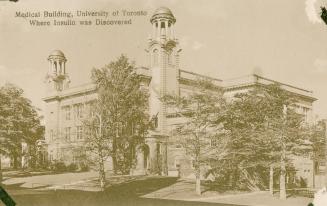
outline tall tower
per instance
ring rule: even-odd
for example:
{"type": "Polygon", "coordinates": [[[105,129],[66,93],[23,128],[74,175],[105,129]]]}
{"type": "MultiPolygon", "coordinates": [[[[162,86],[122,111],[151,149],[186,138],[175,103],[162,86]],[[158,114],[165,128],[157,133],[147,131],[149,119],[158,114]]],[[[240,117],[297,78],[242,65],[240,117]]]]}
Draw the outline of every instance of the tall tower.
{"type": "Polygon", "coordinates": [[[68,75],[66,72],[66,62],[67,60],[63,52],[59,50],[55,50],[49,55],[48,59],[49,65],[48,72],[46,78],[47,88],[47,92],[56,92],[61,91],[68,88],[69,86],[70,80],[68,75]]]}
{"type": "Polygon", "coordinates": [[[167,124],[166,119],[167,109],[165,104],[160,101],[160,97],[161,97],[167,94],[172,94],[179,95],[179,85],[178,81],[179,77],[179,54],[181,50],[178,45],[178,41],[175,37],[174,31],[174,27],[176,20],[170,9],[163,7],[159,7],[154,13],[150,20],[152,27],[152,34],[148,42],[148,49],[147,49],[149,61],[148,63],[151,71],[152,79],[150,86],[150,111],[151,115],[158,115],[158,127],[157,129],[160,133],[165,134],[167,124]]]}

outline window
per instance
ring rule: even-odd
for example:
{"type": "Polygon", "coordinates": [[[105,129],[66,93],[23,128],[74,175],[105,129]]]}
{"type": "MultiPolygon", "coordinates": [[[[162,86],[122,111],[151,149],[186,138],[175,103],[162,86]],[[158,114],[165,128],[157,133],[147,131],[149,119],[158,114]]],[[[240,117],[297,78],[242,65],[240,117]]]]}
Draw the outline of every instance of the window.
{"type": "Polygon", "coordinates": [[[84,106],[83,104],[75,104],[74,106],[75,118],[83,118],[84,106]]]}
{"type": "Polygon", "coordinates": [[[53,130],[50,130],[50,140],[53,141],[54,139],[54,134],[53,130]]]}
{"type": "Polygon", "coordinates": [[[181,164],[180,162],[180,158],[178,157],[176,157],[174,161],[174,164],[175,168],[180,168],[181,164]]]}
{"type": "Polygon", "coordinates": [[[53,159],[53,153],[52,155],[53,151],[51,151],[49,156],[49,160],[52,161],[53,159]]]}
{"type": "Polygon", "coordinates": [[[71,133],[71,127],[67,127],[64,129],[65,135],[65,139],[66,141],[70,141],[71,137],[70,135],[71,133]]]}
{"type": "Polygon", "coordinates": [[[92,119],[95,115],[94,109],[95,105],[95,102],[93,101],[91,101],[87,103],[86,106],[87,110],[86,108],[88,116],[88,117],[92,117],[92,119]]]}
{"type": "Polygon", "coordinates": [[[63,108],[62,106],[63,119],[66,120],[70,120],[71,118],[70,106],[64,106],[63,108]]]}
{"type": "Polygon", "coordinates": [[[77,126],[76,129],[76,136],[77,140],[83,139],[83,127],[81,126],[77,126]]]}
{"type": "Polygon", "coordinates": [[[65,118],[66,120],[70,120],[70,106],[66,106],[65,109],[65,118]]]}
{"type": "Polygon", "coordinates": [[[303,107],[303,113],[305,122],[308,122],[308,116],[309,108],[303,107]]]}

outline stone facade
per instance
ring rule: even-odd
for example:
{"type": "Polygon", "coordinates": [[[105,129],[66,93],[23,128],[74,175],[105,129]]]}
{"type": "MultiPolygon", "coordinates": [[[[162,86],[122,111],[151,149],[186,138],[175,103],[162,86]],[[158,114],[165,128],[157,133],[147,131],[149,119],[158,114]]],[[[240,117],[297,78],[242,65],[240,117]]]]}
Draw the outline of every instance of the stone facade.
{"type": "MultiPolygon", "coordinates": [[[[158,127],[154,130],[149,132],[146,142],[145,148],[138,148],[137,164],[132,174],[146,174],[150,172],[157,172],[166,175],[192,177],[193,173],[192,159],[188,158],[180,145],[176,144],[167,144],[175,139],[169,132],[174,125],[178,124],[180,120],[175,118],[168,118],[166,105],[158,99],[168,93],[173,93],[177,95],[182,95],[190,91],[195,80],[202,75],[183,70],[179,67],[179,58],[181,50],[178,40],[175,36],[174,31],[176,20],[169,8],[162,7],[156,10],[150,21],[152,25],[152,34],[148,41],[147,55],[148,59],[148,66],[137,68],[137,71],[147,80],[145,86],[148,88],[150,96],[149,103],[149,115],[158,117],[158,127]]],[[[65,63],[67,60],[63,52],[56,50],[49,55],[49,68],[46,80],[47,95],[44,99],[46,105],[45,112],[46,131],[45,132],[45,144],[47,145],[48,157],[49,161],[61,160],[67,163],[80,161],[84,153],[83,147],[84,143],[83,134],[83,129],[81,120],[86,117],[92,102],[97,96],[94,85],[88,84],[73,88],[69,88],[70,81],[65,63]]],[[[262,85],[276,82],[275,81],[256,75],[250,75],[246,77],[227,81],[209,77],[218,86],[224,87],[228,98],[232,98],[236,93],[245,92],[257,85],[262,85]]],[[[307,121],[312,121],[312,104],[316,99],[312,96],[312,92],[289,85],[285,84],[281,84],[283,88],[291,92],[300,97],[301,101],[298,107],[299,112],[305,114],[307,121]]],[[[110,169],[110,160],[108,160],[107,168],[110,169]]]]}

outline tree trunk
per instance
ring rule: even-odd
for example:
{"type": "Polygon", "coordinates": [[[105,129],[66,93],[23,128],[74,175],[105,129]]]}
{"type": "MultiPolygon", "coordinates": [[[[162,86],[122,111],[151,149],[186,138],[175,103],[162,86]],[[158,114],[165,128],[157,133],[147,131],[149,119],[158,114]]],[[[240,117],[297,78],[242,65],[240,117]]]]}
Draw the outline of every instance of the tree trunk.
{"type": "Polygon", "coordinates": [[[200,167],[197,165],[195,173],[196,179],[196,186],[195,191],[196,189],[196,194],[201,195],[201,187],[200,172],[200,167]]]}
{"type": "Polygon", "coordinates": [[[273,194],[273,188],[274,190],[273,185],[273,181],[274,169],[272,165],[270,165],[270,169],[269,184],[269,191],[272,196],[273,194]]]}
{"type": "Polygon", "coordinates": [[[0,185],[1,187],[3,178],[2,173],[2,167],[1,163],[3,163],[1,161],[2,155],[0,155],[0,185]]]}
{"type": "Polygon", "coordinates": [[[116,157],[117,153],[117,144],[116,137],[114,137],[113,140],[113,151],[112,156],[113,168],[113,172],[116,176],[117,174],[118,168],[117,159],[117,155],[116,157]]]}
{"type": "Polygon", "coordinates": [[[280,169],[280,199],[286,199],[286,171],[285,154],[285,150],[283,150],[282,153],[280,169]]]}
{"type": "Polygon", "coordinates": [[[281,152],[280,169],[280,199],[286,199],[286,162],[286,145],[285,141],[286,141],[284,137],[285,133],[286,120],[287,110],[287,106],[285,105],[283,106],[284,122],[282,126],[282,133],[280,137],[281,148],[281,152]]]}
{"type": "Polygon", "coordinates": [[[162,158],[162,172],[164,176],[168,176],[168,169],[167,154],[168,156],[167,151],[168,150],[167,146],[168,148],[167,143],[168,142],[164,143],[164,146],[162,158]]]}
{"type": "Polygon", "coordinates": [[[19,162],[18,157],[15,153],[12,157],[13,164],[12,162],[13,169],[18,169],[19,167],[19,162]]]}
{"type": "Polygon", "coordinates": [[[100,187],[101,191],[104,191],[105,187],[105,176],[104,163],[102,157],[98,158],[100,159],[99,162],[99,175],[100,187]]]}
{"type": "Polygon", "coordinates": [[[113,172],[116,176],[118,172],[117,173],[118,169],[117,160],[116,155],[114,152],[112,156],[112,160],[113,166],[112,164],[113,168],[113,172]]]}

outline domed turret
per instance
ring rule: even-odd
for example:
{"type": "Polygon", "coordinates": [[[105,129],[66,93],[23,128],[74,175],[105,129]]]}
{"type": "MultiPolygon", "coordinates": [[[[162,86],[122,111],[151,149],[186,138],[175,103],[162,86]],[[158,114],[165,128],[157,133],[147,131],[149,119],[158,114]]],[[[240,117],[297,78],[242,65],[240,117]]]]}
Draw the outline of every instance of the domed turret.
{"type": "Polygon", "coordinates": [[[165,7],[158,7],[160,8],[156,9],[153,15],[150,20],[151,23],[157,19],[164,19],[162,18],[168,19],[173,23],[177,22],[176,21],[176,20],[173,14],[169,8],[165,7]]]}
{"type": "Polygon", "coordinates": [[[68,84],[70,81],[68,76],[66,72],[66,64],[67,60],[63,52],[59,50],[55,50],[50,53],[50,54],[48,58],[49,63],[49,67],[47,77],[47,83],[54,82],[54,88],[58,91],[60,91],[66,88],[68,88],[68,84]]]}
{"type": "Polygon", "coordinates": [[[67,60],[63,52],[59,50],[55,50],[51,52],[48,58],[49,64],[49,73],[51,73],[56,76],[63,75],[65,75],[66,71],[65,64],[67,60]]]}
{"type": "Polygon", "coordinates": [[[50,56],[60,56],[65,58],[65,57],[64,53],[60,50],[55,50],[51,52],[50,56]]]}
{"type": "Polygon", "coordinates": [[[150,20],[150,21],[153,26],[152,40],[153,39],[157,39],[155,40],[164,39],[168,40],[170,39],[174,39],[173,25],[175,24],[176,20],[173,14],[169,8],[165,7],[161,7],[157,9],[156,9],[150,20]]]}

